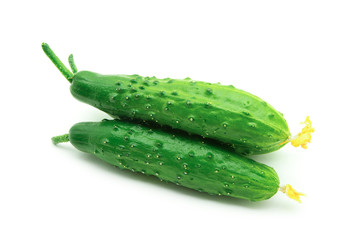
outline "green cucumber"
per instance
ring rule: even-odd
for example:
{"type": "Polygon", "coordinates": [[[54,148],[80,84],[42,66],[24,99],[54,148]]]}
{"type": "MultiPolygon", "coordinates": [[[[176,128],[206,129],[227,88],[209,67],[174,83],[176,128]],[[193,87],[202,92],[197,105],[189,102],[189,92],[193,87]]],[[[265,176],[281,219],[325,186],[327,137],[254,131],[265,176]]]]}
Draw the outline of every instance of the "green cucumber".
{"type": "Polygon", "coordinates": [[[51,50],[47,44],[43,43],[42,47],[45,53],[49,57],[71,84],[71,92],[74,97],[81,101],[89,104],[107,113],[116,118],[125,117],[147,121],[154,121],[161,125],[167,125],[175,129],[180,129],[207,138],[211,138],[224,143],[234,148],[236,152],[244,155],[261,154],[278,150],[286,144],[291,135],[286,121],[283,116],[265,101],[247,92],[237,89],[232,86],[227,86],[186,79],[158,79],[154,77],[144,77],[137,75],[103,75],[88,71],[82,71],[78,72],[71,55],[70,64],[74,73],[67,69],[51,50]]]}
{"type": "Polygon", "coordinates": [[[279,191],[279,179],[275,170],[268,166],[254,161],[246,157],[236,154],[210,142],[204,142],[200,136],[190,136],[184,131],[166,131],[162,129],[147,125],[117,120],[105,120],[101,122],[86,122],[75,124],[67,134],[53,138],[54,143],[70,141],[73,146],[81,151],[92,154],[110,164],[120,168],[155,176],[164,181],[171,182],[189,188],[215,195],[223,195],[255,201],[265,200],[270,198],[279,191]]]}

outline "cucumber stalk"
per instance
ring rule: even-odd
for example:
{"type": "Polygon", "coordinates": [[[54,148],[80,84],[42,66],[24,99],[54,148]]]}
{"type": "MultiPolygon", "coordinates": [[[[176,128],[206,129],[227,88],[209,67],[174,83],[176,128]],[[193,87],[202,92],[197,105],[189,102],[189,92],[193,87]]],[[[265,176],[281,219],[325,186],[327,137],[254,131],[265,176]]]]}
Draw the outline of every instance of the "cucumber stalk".
{"type": "Polygon", "coordinates": [[[74,62],[73,54],[70,54],[69,59],[68,57],[68,61],[72,71],[74,74],[77,73],[78,70],[74,62]]]}
{"type": "Polygon", "coordinates": [[[51,139],[54,145],[58,144],[59,143],[69,142],[69,135],[67,134],[63,134],[65,135],[56,136],[51,139]]]}
{"type": "Polygon", "coordinates": [[[42,43],[42,45],[41,45],[43,50],[48,57],[54,64],[66,79],[71,83],[72,83],[72,79],[74,75],[61,61],[55,54],[52,50],[47,43],[42,43]]]}

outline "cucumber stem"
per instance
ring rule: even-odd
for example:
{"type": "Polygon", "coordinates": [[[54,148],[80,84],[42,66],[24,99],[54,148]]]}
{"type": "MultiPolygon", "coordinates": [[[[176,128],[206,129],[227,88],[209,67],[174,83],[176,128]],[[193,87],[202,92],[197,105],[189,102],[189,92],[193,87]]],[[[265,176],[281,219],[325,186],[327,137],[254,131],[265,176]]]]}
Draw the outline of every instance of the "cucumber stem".
{"type": "Polygon", "coordinates": [[[59,143],[68,142],[69,140],[69,135],[67,134],[62,135],[53,137],[51,138],[53,139],[51,139],[54,145],[58,144],[59,143]]]}
{"type": "Polygon", "coordinates": [[[66,79],[71,83],[74,75],[61,61],[55,54],[52,50],[47,43],[42,43],[42,45],[41,45],[44,52],[48,57],[54,64],[66,79]]]}
{"type": "Polygon", "coordinates": [[[78,71],[76,66],[74,62],[73,54],[69,54],[71,55],[69,56],[68,61],[72,71],[74,74],[78,72],[76,71],[78,71]]]}

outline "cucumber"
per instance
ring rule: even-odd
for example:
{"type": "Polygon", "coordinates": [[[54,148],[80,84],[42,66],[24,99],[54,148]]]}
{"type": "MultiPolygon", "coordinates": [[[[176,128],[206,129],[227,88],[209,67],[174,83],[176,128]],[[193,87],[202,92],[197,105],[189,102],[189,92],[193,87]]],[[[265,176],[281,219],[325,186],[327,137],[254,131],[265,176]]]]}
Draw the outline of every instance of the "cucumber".
{"type": "MultiPolygon", "coordinates": [[[[151,121],[202,136],[204,138],[214,139],[234,148],[236,152],[245,155],[262,154],[272,152],[279,149],[291,141],[291,135],[286,121],[281,113],[277,111],[262,99],[242,90],[237,89],[232,86],[227,86],[186,79],[159,79],[155,77],[144,77],[137,75],[103,75],[88,71],[82,71],[78,72],[71,54],[69,60],[73,72],[67,69],[64,64],[60,61],[47,44],[43,43],[42,48],[46,54],[71,84],[71,92],[74,97],[103,111],[116,118],[125,117],[147,121],[151,121]]],[[[306,147],[306,143],[310,141],[310,134],[306,133],[296,142],[296,146],[306,147]]]]}
{"type": "Polygon", "coordinates": [[[236,154],[210,142],[205,142],[198,136],[189,136],[186,132],[176,131],[171,132],[147,125],[117,120],[105,120],[101,122],[84,122],[75,124],[67,134],[53,138],[54,143],[70,141],[73,146],[81,151],[92,154],[110,164],[120,168],[155,176],[161,180],[214,195],[222,195],[254,201],[259,201],[271,198],[279,189],[279,179],[275,170],[268,166],[254,161],[246,157],[236,154]]]}

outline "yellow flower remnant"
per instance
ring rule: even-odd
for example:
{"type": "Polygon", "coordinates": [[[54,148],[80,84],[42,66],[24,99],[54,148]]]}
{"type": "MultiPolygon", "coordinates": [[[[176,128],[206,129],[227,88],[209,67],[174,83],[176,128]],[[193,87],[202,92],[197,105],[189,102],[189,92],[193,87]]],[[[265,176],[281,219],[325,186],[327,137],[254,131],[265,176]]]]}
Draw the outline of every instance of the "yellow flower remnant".
{"type": "Polygon", "coordinates": [[[285,144],[289,142],[295,147],[299,147],[300,146],[305,149],[307,149],[307,144],[311,142],[311,133],[314,132],[314,127],[313,129],[312,124],[308,116],[307,117],[304,123],[303,121],[302,124],[306,124],[306,126],[301,130],[303,131],[293,137],[288,138],[287,140],[281,143],[280,144],[280,145],[285,144]]]}
{"type": "Polygon", "coordinates": [[[287,184],[287,185],[280,187],[279,190],[287,195],[288,197],[297,201],[300,203],[301,203],[300,196],[305,196],[305,194],[298,192],[295,190],[293,188],[290,184],[287,184]]]}
{"type": "Polygon", "coordinates": [[[301,130],[303,131],[290,140],[292,145],[295,147],[301,146],[302,148],[307,149],[307,144],[311,142],[311,133],[314,132],[314,127],[313,129],[312,124],[309,118],[309,116],[308,115],[304,123],[302,123],[307,125],[301,130]]]}

